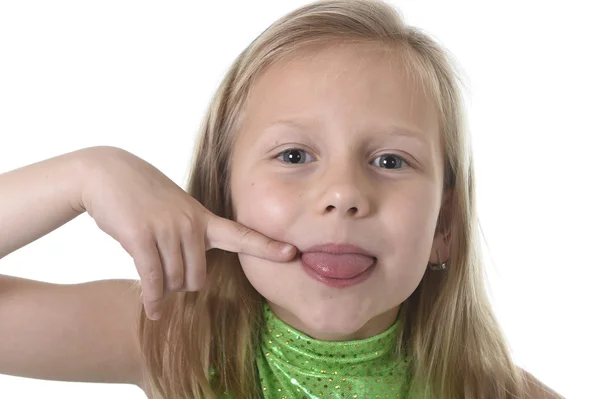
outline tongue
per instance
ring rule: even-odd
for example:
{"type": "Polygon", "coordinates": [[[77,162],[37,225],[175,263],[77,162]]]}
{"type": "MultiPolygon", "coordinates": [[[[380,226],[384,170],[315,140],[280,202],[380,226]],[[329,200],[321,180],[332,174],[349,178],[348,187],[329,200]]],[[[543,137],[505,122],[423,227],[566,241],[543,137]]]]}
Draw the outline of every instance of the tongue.
{"type": "Polygon", "coordinates": [[[320,252],[310,252],[301,255],[301,260],[304,264],[323,276],[331,278],[346,279],[355,277],[368,269],[375,261],[373,257],[357,254],[335,254],[320,252]]]}

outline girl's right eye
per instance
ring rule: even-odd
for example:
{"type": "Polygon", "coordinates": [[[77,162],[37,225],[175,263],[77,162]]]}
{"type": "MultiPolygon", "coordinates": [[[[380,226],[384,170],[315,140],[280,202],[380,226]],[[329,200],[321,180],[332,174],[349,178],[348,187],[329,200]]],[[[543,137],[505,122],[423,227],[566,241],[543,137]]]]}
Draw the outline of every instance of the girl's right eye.
{"type": "Polygon", "coordinates": [[[286,163],[293,164],[299,164],[314,161],[314,158],[305,151],[297,148],[293,148],[284,151],[278,154],[277,158],[281,160],[286,163]]]}

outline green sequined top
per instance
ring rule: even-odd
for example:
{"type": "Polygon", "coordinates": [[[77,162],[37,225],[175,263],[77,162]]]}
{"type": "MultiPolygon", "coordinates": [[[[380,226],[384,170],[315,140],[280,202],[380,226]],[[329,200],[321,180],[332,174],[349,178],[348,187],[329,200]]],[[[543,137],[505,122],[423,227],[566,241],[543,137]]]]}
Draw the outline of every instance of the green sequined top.
{"type": "MultiPolygon", "coordinates": [[[[399,358],[395,351],[397,340],[398,322],[380,334],[366,339],[340,342],[321,341],[314,339],[286,324],[275,315],[265,302],[264,309],[264,326],[259,347],[256,356],[256,361],[263,398],[268,399],[361,398],[399,398],[406,399],[414,397],[407,392],[407,363],[405,358],[399,358]]],[[[230,398],[225,394],[220,397],[230,398]]]]}
{"type": "Polygon", "coordinates": [[[264,313],[265,327],[263,331],[257,361],[261,387],[265,398],[289,399],[298,398],[408,398],[406,390],[406,360],[399,359],[395,352],[397,338],[398,322],[382,333],[366,339],[340,342],[321,341],[312,338],[285,324],[265,304],[264,313]]]}
{"type": "MultiPolygon", "coordinates": [[[[395,323],[387,330],[375,336],[366,339],[349,341],[322,341],[314,339],[286,324],[274,314],[265,301],[264,308],[264,326],[256,356],[256,361],[263,397],[267,399],[366,398],[395,398],[410,399],[420,397],[408,392],[406,358],[400,358],[396,353],[397,335],[399,324],[395,323]]],[[[219,398],[232,398],[226,393],[222,392],[219,398]]],[[[215,377],[215,370],[211,369],[211,377],[215,377]]]]}

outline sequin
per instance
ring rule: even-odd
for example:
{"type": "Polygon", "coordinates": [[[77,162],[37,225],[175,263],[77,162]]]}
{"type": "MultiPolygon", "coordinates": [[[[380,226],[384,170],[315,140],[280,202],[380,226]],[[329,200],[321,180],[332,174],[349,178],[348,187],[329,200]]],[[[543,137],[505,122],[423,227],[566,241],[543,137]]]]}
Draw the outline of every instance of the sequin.
{"type": "Polygon", "coordinates": [[[315,340],[285,324],[264,304],[264,320],[265,324],[256,360],[265,399],[288,397],[312,399],[321,398],[350,398],[403,397],[397,392],[405,392],[403,384],[406,379],[406,362],[395,355],[395,349],[398,327],[397,323],[381,334],[367,339],[344,342],[331,342],[315,340]]]}

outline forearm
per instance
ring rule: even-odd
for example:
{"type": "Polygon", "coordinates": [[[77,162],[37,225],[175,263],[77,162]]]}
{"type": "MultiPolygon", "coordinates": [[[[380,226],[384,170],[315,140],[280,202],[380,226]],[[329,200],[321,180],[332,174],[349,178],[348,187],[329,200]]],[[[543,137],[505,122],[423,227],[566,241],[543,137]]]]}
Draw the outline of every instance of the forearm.
{"type": "Polygon", "coordinates": [[[47,234],[73,219],[85,210],[81,204],[81,195],[82,183],[85,176],[87,150],[80,150],[52,158],[14,170],[0,174],[0,258],[5,256],[47,234]]]}

